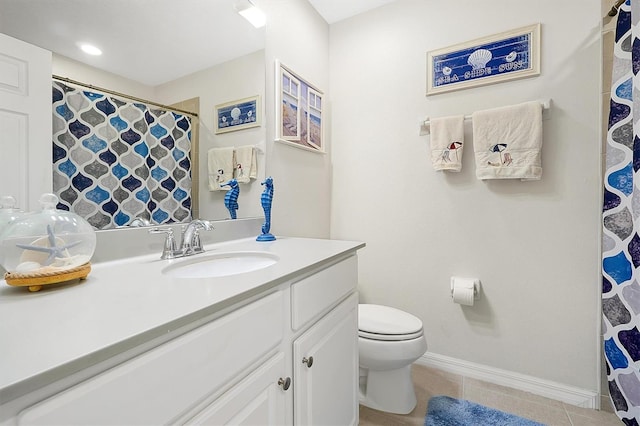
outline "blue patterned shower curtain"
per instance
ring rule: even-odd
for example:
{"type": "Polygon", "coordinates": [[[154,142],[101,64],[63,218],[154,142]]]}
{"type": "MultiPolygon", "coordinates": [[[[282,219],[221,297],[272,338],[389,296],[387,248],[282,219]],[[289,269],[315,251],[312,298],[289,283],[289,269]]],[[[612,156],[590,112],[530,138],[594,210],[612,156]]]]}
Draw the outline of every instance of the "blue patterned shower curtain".
{"type": "Polygon", "coordinates": [[[60,201],[57,208],[73,211],[84,217],[97,229],[106,229],[129,225],[135,218],[146,219],[155,224],[187,221],[191,219],[191,119],[184,115],[107,95],[73,87],[54,81],[52,85],[53,117],[53,188],[60,201]]]}
{"type": "Polygon", "coordinates": [[[603,273],[602,298],[604,349],[610,396],[617,414],[628,425],[637,425],[640,420],[640,255],[640,192],[634,185],[640,169],[640,86],[640,44],[638,23],[640,19],[640,0],[628,0],[619,10],[616,32],[609,121],[607,136],[603,215],[603,273]]]}

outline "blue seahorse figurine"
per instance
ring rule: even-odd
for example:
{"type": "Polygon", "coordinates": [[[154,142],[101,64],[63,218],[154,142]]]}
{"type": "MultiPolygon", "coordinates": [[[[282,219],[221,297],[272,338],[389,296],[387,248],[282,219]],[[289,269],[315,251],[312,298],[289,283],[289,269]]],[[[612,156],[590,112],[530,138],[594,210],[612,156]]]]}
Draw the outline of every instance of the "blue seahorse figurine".
{"type": "Polygon", "coordinates": [[[271,223],[271,208],[273,197],[273,181],[272,177],[267,177],[261,184],[265,186],[265,188],[261,196],[261,201],[262,207],[264,211],[265,217],[265,222],[262,227],[262,234],[255,239],[258,241],[273,241],[277,238],[270,233],[269,234],[271,223]]]}
{"type": "Polygon", "coordinates": [[[239,207],[237,202],[240,190],[238,183],[236,179],[232,179],[227,182],[220,185],[221,187],[226,186],[230,186],[231,188],[225,195],[224,202],[226,207],[229,211],[231,219],[236,219],[237,215],[236,213],[239,207]]]}

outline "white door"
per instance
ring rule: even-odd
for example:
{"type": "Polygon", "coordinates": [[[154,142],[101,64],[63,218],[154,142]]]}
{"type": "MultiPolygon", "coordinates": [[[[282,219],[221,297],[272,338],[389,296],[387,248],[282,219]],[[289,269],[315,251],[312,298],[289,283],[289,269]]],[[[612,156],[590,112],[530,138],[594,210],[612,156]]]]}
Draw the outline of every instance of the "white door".
{"type": "Polygon", "coordinates": [[[25,210],[35,210],[39,208],[37,200],[42,193],[52,192],[52,91],[51,87],[52,71],[51,52],[0,33],[0,195],[10,195],[16,198],[18,206],[25,210]]]}
{"type": "Polygon", "coordinates": [[[357,295],[354,294],[329,313],[294,342],[294,379],[293,383],[294,393],[294,421],[296,425],[358,425],[358,396],[357,392],[358,370],[357,313],[357,295]]]}
{"type": "Polygon", "coordinates": [[[186,424],[191,425],[212,425],[265,426],[269,425],[278,426],[285,425],[286,413],[286,397],[285,392],[290,392],[290,383],[284,375],[286,370],[284,358],[284,354],[280,353],[251,374],[245,379],[214,402],[186,424]]]}

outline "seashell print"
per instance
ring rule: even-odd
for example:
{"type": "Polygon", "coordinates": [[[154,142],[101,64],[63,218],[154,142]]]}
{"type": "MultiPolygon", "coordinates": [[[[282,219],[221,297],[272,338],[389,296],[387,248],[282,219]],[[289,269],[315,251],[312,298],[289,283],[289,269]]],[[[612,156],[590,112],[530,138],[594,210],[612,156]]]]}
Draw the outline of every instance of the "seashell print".
{"type": "Polygon", "coordinates": [[[468,64],[471,65],[473,70],[485,68],[486,64],[492,59],[492,54],[489,50],[485,49],[478,49],[471,54],[468,59],[468,64]]]}
{"type": "Polygon", "coordinates": [[[517,57],[517,53],[516,51],[512,51],[512,52],[508,54],[505,58],[506,62],[513,62],[517,57]]]}
{"type": "Polygon", "coordinates": [[[450,67],[446,66],[445,65],[442,69],[442,73],[446,76],[448,76],[452,73],[452,69],[450,67]]]}

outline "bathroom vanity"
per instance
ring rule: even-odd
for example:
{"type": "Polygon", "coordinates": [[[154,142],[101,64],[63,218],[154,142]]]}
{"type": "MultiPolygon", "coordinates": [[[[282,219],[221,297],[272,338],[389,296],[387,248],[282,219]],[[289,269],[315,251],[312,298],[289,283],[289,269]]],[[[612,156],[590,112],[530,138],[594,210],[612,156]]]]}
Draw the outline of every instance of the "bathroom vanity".
{"type": "Polygon", "coordinates": [[[364,243],[282,237],[273,242],[261,243],[252,238],[207,245],[205,253],[181,259],[159,260],[159,253],[95,264],[86,282],[56,286],[34,293],[0,284],[0,341],[3,349],[0,358],[0,424],[175,424],[354,425],[358,424],[357,261],[356,252],[364,243]],[[248,272],[231,271],[229,275],[186,278],[174,271],[194,263],[211,261],[212,270],[217,258],[247,255],[264,256],[277,260],[268,266],[248,272]]]}

